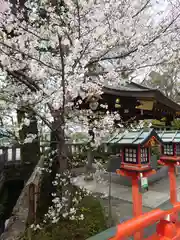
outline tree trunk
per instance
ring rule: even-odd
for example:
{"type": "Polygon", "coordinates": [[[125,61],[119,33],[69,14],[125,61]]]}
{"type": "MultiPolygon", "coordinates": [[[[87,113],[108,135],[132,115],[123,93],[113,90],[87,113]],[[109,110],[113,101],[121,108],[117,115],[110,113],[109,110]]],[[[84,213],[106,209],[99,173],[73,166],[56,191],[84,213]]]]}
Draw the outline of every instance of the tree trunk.
{"type": "Polygon", "coordinates": [[[61,113],[60,109],[59,111],[55,111],[53,114],[54,120],[52,124],[52,128],[53,130],[51,134],[52,138],[51,146],[53,146],[53,150],[56,150],[57,152],[57,160],[59,164],[59,171],[62,172],[67,169],[67,154],[65,140],[64,127],[64,123],[63,118],[61,114],[61,113]]]}

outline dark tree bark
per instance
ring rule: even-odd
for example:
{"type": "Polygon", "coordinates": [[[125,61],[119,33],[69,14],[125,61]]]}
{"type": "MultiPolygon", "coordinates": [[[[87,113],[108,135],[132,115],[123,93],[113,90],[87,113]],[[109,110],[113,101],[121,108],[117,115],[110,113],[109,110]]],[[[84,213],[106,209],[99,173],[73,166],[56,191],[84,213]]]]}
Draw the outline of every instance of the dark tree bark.
{"type": "Polygon", "coordinates": [[[61,112],[61,110],[57,110],[52,113],[54,120],[52,124],[52,128],[53,130],[51,133],[52,140],[51,145],[52,143],[52,149],[57,151],[56,155],[57,155],[56,161],[58,162],[59,166],[59,171],[62,172],[67,169],[68,164],[67,163],[66,149],[65,140],[65,136],[63,126],[64,128],[64,120],[63,115],[61,112]]]}

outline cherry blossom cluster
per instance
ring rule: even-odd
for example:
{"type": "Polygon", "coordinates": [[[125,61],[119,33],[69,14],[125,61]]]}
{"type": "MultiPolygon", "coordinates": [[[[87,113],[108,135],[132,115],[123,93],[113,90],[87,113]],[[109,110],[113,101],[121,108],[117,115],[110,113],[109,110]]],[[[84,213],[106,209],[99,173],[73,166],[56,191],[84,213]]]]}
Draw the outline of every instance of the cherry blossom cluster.
{"type": "Polygon", "coordinates": [[[108,83],[112,85],[123,82],[120,74],[125,68],[128,71],[135,71],[145,65],[153,65],[160,61],[165,61],[174,56],[174,51],[178,42],[178,37],[175,30],[178,26],[179,9],[178,2],[173,5],[164,0],[162,0],[165,6],[163,10],[152,1],[142,0],[130,1],[108,0],[104,1],[98,0],[78,0],[58,1],[59,6],[52,6],[49,1],[27,0],[23,9],[17,8],[16,15],[13,15],[10,9],[1,14],[0,29],[0,58],[1,66],[6,78],[4,84],[7,88],[6,93],[12,97],[12,90],[17,93],[15,104],[20,105],[27,103],[34,105],[40,112],[44,111],[43,105],[50,104],[57,110],[63,103],[63,96],[65,95],[66,105],[69,106],[71,100],[79,94],[83,98],[91,92],[95,93],[101,91],[101,86],[108,83]],[[18,76],[26,79],[26,83],[21,81],[21,85],[17,84],[7,84],[7,80],[13,82],[9,77],[12,71],[19,74],[18,76]],[[65,79],[65,93],[61,84],[65,79]],[[35,91],[29,88],[28,84],[33,85],[35,91]]]}
{"type": "MultiPolygon", "coordinates": [[[[73,183],[74,184],[71,172],[67,170],[62,173],[56,173],[55,179],[52,183],[55,188],[55,192],[51,194],[53,198],[52,200],[52,204],[49,208],[47,213],[45,214],[43,223],[41,223],[41,227],[48,222],[50,222],[54,224],[58,222],[61,218],[66,219],[79,221],[84,219],[84,215],[81,212],[79,208],[79,204],[84,197],[90,195],[91,193],[84,188],[82,187],[81,187],[77,189],[76,187],[74,191],[73,183]],[[63,187],[65,190],[63,196],[61,196],[61,191],[63,187]],[[69,207],[69,200],[71,203],[71,207],[69,207]],[[69,189],[73,189],[70,192],[69,189]]],[[[52,153],[53,152],[46,154],[48,158],[44,163],[44,167],[40,168],[39,166],[39,171],[40,171],[42,175],[44,172],[51,174],[52,170],[52,165],[53,159],[48,157],[53,154],[52,153]]],[[[35,225],[31,226],[34,230],[38,230],[39,228],[35,225]]],[[[56,150],[53,153],[56,154],[56,150]]]]}

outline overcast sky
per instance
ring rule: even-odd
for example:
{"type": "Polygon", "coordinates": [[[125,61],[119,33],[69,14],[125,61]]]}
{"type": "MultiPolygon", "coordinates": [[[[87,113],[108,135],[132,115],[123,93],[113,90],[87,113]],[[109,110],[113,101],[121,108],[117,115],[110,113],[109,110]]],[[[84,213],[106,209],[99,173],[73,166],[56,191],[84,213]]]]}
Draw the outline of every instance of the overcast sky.
{"type": "Polygon", "coordinates": [[[4,11],[6,4],[5,5],[4,0],[0,0],[0,12],[4,11]]]}

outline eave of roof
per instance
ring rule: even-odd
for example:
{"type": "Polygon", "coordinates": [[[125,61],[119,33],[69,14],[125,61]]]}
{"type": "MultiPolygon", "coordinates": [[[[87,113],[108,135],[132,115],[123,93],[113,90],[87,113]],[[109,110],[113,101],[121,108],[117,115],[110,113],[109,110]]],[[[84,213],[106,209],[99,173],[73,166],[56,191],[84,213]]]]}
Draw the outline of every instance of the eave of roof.
{"type": "Polygon", "coordinates": [[[148,88],[132,82],[120,88],[116,88],[108,86],[103,87],[103,90],[104,94],[107,94],[119,96],[127,96],[139,98],[152,98],[159,102],[160,103],[168,107],[173,109],[175,111],[180,111],[180,105],[176,103],[167,97],[162,93],[159,90],[155,89],[148,88]],[[129,86],[131,87],[128,87],[129,86]]]}
{"type": "Polygon", "coordinates": [[[170,143],[174,142],[175,143],[179,143],[180,141],[180,130],[166,130],[162,131],[159,131],[158,134],[160,138],[161,138],[164,143],[170,143]]]}
{"type": "Polygon", "coordinates": [[[149,129],[147,130],[141,129],[138,131],[132,131],[121,133],[116,135],[107,142],[107,143],[111,144],[128,145],[142,145],[142,146],[148,142],[151,138],[153,136],[155,136],[158,142],[162,143],[162,141],[158,134],[156,133],[154,129],[149,129]]]}

